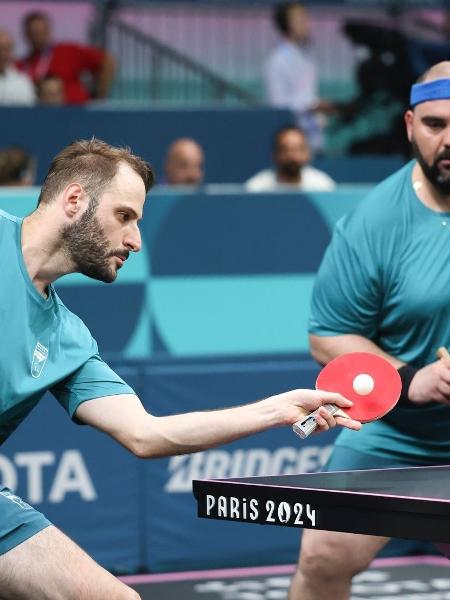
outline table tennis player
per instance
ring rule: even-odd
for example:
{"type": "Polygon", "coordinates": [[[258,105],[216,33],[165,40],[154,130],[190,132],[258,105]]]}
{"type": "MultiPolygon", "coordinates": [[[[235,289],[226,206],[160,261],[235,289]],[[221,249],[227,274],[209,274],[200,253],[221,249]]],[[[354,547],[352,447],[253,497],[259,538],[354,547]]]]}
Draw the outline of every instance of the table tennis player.
{"type": "MultiPolygon", "coordinates": [[[[49,389],[75,421],[90,425],[109,435],[140,458],[146,458],[195,452],[273,427],[290,424],[328,401],[347,409],[352,403],[338,394],[306,390],[294,390],[244,406],[223,410],[159,417],[147,413],[135,393],[100,357],[96,343],[82,321],[65,307],[53,288],[53,282],[65,274],[75,271],[110,284],[116,279],[118,271],[132,252],[138,252],[142,244],[138,224],[142,217],[145,197],[153,182],[153,172],[148,164],[128,151],[94,139],[76,142],[62,150],[53,160],[42,188],[37,209],[23,220],[0,211],[0,329],[2,336],[0,347],[0,444],[11,434],[49,389]]],[[[0,595],[2,600],[25,598],[53,600],[136,600],[139,595],[98,565],[41,514],[7,489],[0,487],[0,595]]],[[[346,419],[334,419],[324,408],[317,422],[322,432],[338,423],[359,429],[360,423],[346,419]]],[[[122,310],[134,310],[131,301],[122,310]]]]}
{"type": "MultiPolygon", "coordinates": [[[[397,368],[402,379],[402,393],[397,407],[382,419],[366,425],[358,435],[345,431],[339,435],[326,470],[343,470],[428,465],[450,463],[450,359],[435,357],[439,346],[450,347],[450,62],[442,62],[431,67],[412,88],[410,108],[405,115],[406,129],[415,159],[378,185],[351,215],[339,221],[321,265],[313,294],[309,332],[311,351],[319,363],[325,364],[335,357],[348,352],[363,351],[377,353],[386,358],[397,368]]],[[[366,568],[377,553],[388,542],[388,538],[309,530],[304,532],[298,568],[291,583],[289,600],[349,599],[352,577],[366,568]]]]}

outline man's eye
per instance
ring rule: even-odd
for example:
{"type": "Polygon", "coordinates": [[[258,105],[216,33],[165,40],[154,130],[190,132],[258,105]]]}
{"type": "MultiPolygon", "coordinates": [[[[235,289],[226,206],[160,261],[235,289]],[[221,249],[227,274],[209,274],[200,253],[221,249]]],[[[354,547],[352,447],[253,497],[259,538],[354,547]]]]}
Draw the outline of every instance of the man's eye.
{"type": "Polygon", "coordinates": [[[427,126],[433,129],[438,129],[443,127],[445,125],[439,120],[430,120],[426,122],[427,126]]]}
{"type": "Polygon", "coordinates": [[[119,214],[121,218],[124,222],[128,221],[129,219],[130,218],[128,213],[119,213],[119,214]]]}

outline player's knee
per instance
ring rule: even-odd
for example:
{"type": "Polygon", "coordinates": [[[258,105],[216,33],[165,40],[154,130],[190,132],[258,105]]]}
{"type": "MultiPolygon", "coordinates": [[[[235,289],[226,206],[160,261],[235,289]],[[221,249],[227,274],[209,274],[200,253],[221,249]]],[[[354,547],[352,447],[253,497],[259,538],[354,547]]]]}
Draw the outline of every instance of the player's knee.
{"type": "Polygon", "coordinates": [[[318,535],[307,537],[302,544],[302,549],[300,558],[299,569],[303,577],[309,580],[314,581],[330,582],[337,579],[345,580],[349,580],[355,575],[365,569],[368,565],[349,548],[344,544],[339,543],[339,540],[330,538],[325,534],[318,533],[318,535]]]}

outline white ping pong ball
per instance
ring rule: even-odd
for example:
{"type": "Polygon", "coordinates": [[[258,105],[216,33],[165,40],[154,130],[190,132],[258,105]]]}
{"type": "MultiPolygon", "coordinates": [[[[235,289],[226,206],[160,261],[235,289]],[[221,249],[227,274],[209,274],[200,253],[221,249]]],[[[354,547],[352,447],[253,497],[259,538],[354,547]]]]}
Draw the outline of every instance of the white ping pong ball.
{"type": "Polygon", "coordinates": [[[366,374],[359,374],[354,378],[353,383],[353,391],[359,395],[368,395],[373,391],[374,387],[374,380],[370,375],[366,374]]]}

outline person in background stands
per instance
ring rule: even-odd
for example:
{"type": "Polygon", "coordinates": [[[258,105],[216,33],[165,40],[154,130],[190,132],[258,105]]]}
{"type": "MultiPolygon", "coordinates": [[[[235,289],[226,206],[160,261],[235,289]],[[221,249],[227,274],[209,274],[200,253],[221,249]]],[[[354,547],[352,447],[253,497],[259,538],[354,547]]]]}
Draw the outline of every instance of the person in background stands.
{"type": "Polygon", "coordinates": [[[179,138],[170,145],[167,152],[165,164],[165,182],[169,185],[200,185],[204,177],[204,153],[201,147],[195,140],[188,138],[179,138]]]}
{"type": "Polygon", "coordinates": [[[64,95],[64,85],[62,79],[56,76],[50,75],[45,77],[36,83],[36,90],[39,104],[45,106],[61,106],[65,104],[64,95]]]}
{"type": "Polygon", "coordinates": [[[0,31],[0,105],[33,105],[35,102],[35,93],[33,84],[29,77],[17,69],[14,64],[13,55],[13,50],[14,44],[11,35],[5,31],[0,31]]]}
{"type": "Polygon", "coordinates": [[[17,66],[30,77],[36,83],[49,75],[58,76],[64,83],[65,104],[83,104],[93,99],[103,99],[107,97],[113,80],[115,69],[115,62],[112,56],[101,49],[72,42],[53,42],[51,24],[47,15],[42,12],[33,12],[26,15],[23,22],[23,32],[29,48],[29,54],[17,62],[17,66]],[[87,73],[93,77],[93,88],[92,92],[83,84],[81,76],[87,73]]]}
{"type": "Polygon", "coordinates": [[[283,2],[275,7],[274,14],[274,22],[275,26],[283,38],[270,55],[266,62],[264,69],[264,78],[267,96],[270,106],[290,109],[295,112],[298,125],[305,131],[314,152],[320,152],[323,148],[323,135],[322,130],[324,123],[323,115],[335,112],[335,106],[331,101],[319,99],[317,69],[311,52],[310,31],[310,20],[308,8],[297,2],[283,2]]]}
{"type": "Polygon", "coordinates": [[[31,155],[22,148],[16,146],[13,146],[0,150],[0,186],[29,186],[33,185],[35,176],[35,161],[31,155]]]}
{"type": "Polygon", "coordinates": [[[306,134],[299,128],[294,126],[288,126],[280,129],[275,134],[272,146],[272,153],[275,169],[266,169],[253,176],[244,184],[248,192],[267,192],[282,189],[294,189],[307,192],[318,191],[332,191],[337,184],[325,173],[309,165],[311,154],[306,134]]]}

